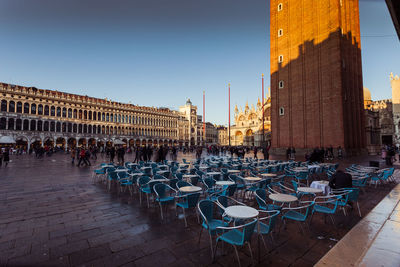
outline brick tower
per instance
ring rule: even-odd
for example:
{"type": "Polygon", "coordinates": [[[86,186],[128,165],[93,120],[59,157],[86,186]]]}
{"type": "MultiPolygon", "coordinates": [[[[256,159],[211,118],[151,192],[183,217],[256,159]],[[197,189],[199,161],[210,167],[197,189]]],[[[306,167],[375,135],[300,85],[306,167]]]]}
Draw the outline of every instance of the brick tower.
{"type": "Polygon", "coordinates": [[[277,153],[290,146],[300,149],[331,146],[336,147],[340,146],[351,153],[357,153],[365,147],[363,104],[363,92],[358,0],[270,0],[270,13],[271,99],[272,149],[277,153]]]}

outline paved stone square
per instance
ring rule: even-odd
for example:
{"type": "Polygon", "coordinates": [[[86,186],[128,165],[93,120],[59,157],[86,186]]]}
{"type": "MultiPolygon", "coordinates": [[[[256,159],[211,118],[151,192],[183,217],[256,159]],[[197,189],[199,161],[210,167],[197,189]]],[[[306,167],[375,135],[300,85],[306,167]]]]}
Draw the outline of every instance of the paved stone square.
{"type": "MultiPolygon", "coordinates": [[[[237,266],[233,250],[226,245],[224,256],[219,248],[214,264],[211,260],[208,235],[203,233],[199,244],[198,241],[200,227],[194,214],[189,215],[187,229],[181,216],[176,217],[173,208],[169,211],[163,223],[160,218],[158,205],[151,205],[149,210],[146,205],[139,206],[138,195],[131,197],[127,194],[118,196],[116,192],[109,193],[102,184],[93,184],[91,179],[92,169],[88,167],[78,167],[71,165],[69,156],[65,154],[57,154],[37,160],[34,156],[13,156],[9,166],[0,168],[0,266],[193,266],[237,266]]],[[[289,222],[287,229],[282,229],[280,235],[275,234],[275,243],[270,242],[268,251],[261,245],[261,257],[260,266],[312,266],[350,229],[360,220],[355,210],[346,217],[339,211],[335,217],[337,224],[334,228],[330,222],[325,224],[322,216],[314,216],[310,231],[303,235],[296,224],[289,222]]],[[[370,210],[389,192],[393,185],[367,188],[366,194],[360,194],[360,206],[364,215],[370,210]]],[[[251,264],[248,250],[244,249],[240,251],[242,267],[251,264]]],[[[252,246],[258,260],[257,239],[253,238],[252,246]]],[[[99,157],[96,164],[107,160],[99,157]]],[[[360,158],[364,163],[371,158],[360,158]]]]}

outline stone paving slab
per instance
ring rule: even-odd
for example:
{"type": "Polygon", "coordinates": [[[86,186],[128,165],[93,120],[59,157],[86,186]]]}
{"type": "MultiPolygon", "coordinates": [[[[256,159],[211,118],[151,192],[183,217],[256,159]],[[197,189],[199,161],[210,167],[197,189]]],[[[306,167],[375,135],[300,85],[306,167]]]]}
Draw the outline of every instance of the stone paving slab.
{"type": "MultiPolygon", "coordinates": [[[[168,210],[165,221],[161,222],[158,205],[151,205],[149,210],[146,205],[140,206],[137,194],[131,198],[128,194],[118,196],[115,192],[110,193],[100,184],[93,185],[91,180],[92,168],[71,166],[69,155],[63,154],[57,154],[38,160],[32,156],[13,156],[12,161],[7,168],[0,168],[0,266],[228,266],[237,265],[233,250],[226,245],[224,253],[219,249],[214,263],[211,259],[208,236],[204,232],[198,244],[200,227],[193,212],[188,214],[188,228],[185,228],[182,216],[175,217],[174,209],[168,210]]],[[[341,212],[336,215],[337,228],[325,223],[322,217],[314,216],[310,231],[303,235],[295,223],[288,223],[287,229],[282,229],[280,235],[275,237],[275,243],[268,242],[268,250],[262,247],[260,266],[309,266],[314,264],[341,238],[360,220],[356,212],[352,212],[345,218],[341,212]]],[[[360,196],[360,204],[363,214],[367,214],[390,190],[394,186],[388,185],[375,188],[367,188],[367,193],[360,196]]],[[[251,264],[248,249],[243,249],[239,253],[243,267],[251,264]]],[[[342,162],[345,164],[357,161],[366,163],[372,158],[358,158],[342,162]]],[[[256,238],[251,244],[256,255],[258,255],[256,238]]],[[[193,159],[193,154],[180,155],[178,159],[182,158],[193,159]]],[[[100,156],[96,163],[107,161],[100,156]]]]}

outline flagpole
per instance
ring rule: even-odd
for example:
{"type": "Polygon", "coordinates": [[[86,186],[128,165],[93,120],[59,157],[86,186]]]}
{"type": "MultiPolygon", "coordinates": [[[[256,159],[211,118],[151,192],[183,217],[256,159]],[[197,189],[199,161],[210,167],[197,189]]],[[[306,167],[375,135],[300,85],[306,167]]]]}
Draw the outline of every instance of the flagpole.
{"type": "Polygon", "coordinates": [[[205,123],[205,92],[203,89],[203,144],[204,146],[206,142],[206,138],[205,123]]]}
{"type": "Polygon", "coordinates": [[[264,116],[264,74],[262,74],[262,146],[264,146],[265,142],[265,136],[264,119],[265,119],[264,116]]]}
{"type": "Polygon", "coordinates": [[[230,121],[230,116],[231,118],[230,113],[230,83],[228,83],[228,104],[229,102],[228,107],[228,125],[229,141],[229,146],[231,146],[231,139],[230,124],[231,124],[230,121]]]}

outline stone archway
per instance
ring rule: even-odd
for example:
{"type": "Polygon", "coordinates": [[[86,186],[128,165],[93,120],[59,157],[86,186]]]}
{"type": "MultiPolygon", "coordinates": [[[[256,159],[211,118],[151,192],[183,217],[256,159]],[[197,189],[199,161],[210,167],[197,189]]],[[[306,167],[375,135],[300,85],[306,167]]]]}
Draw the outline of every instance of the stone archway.
{"type": "Polygon", "coordinates": [[[234,136],[234,140],[233,145],[242,145],[243,143],[243,133],[240,131],[236,131],[235,135],[234,136]]]}
{"type": "Polygon", "coordinates": [[[20,136],[15,139],[16,141],[16,148],[20,148],[24,151],[26,152],[28,148],[28,138],[24,136],[20,136]]]}
{"type": "Polygon", "coordinates": [[[77,143],[75,138],[69,138],[67,142],[68,144],[68,149],[70,149],[75,148],[77,143]]]}
{"type": "Polygon", "coordinates": [[[60,137],[56,139],[56,146],[64,150],[65,148],[66,141],[65,138],[61,137],[60,137]]]}

